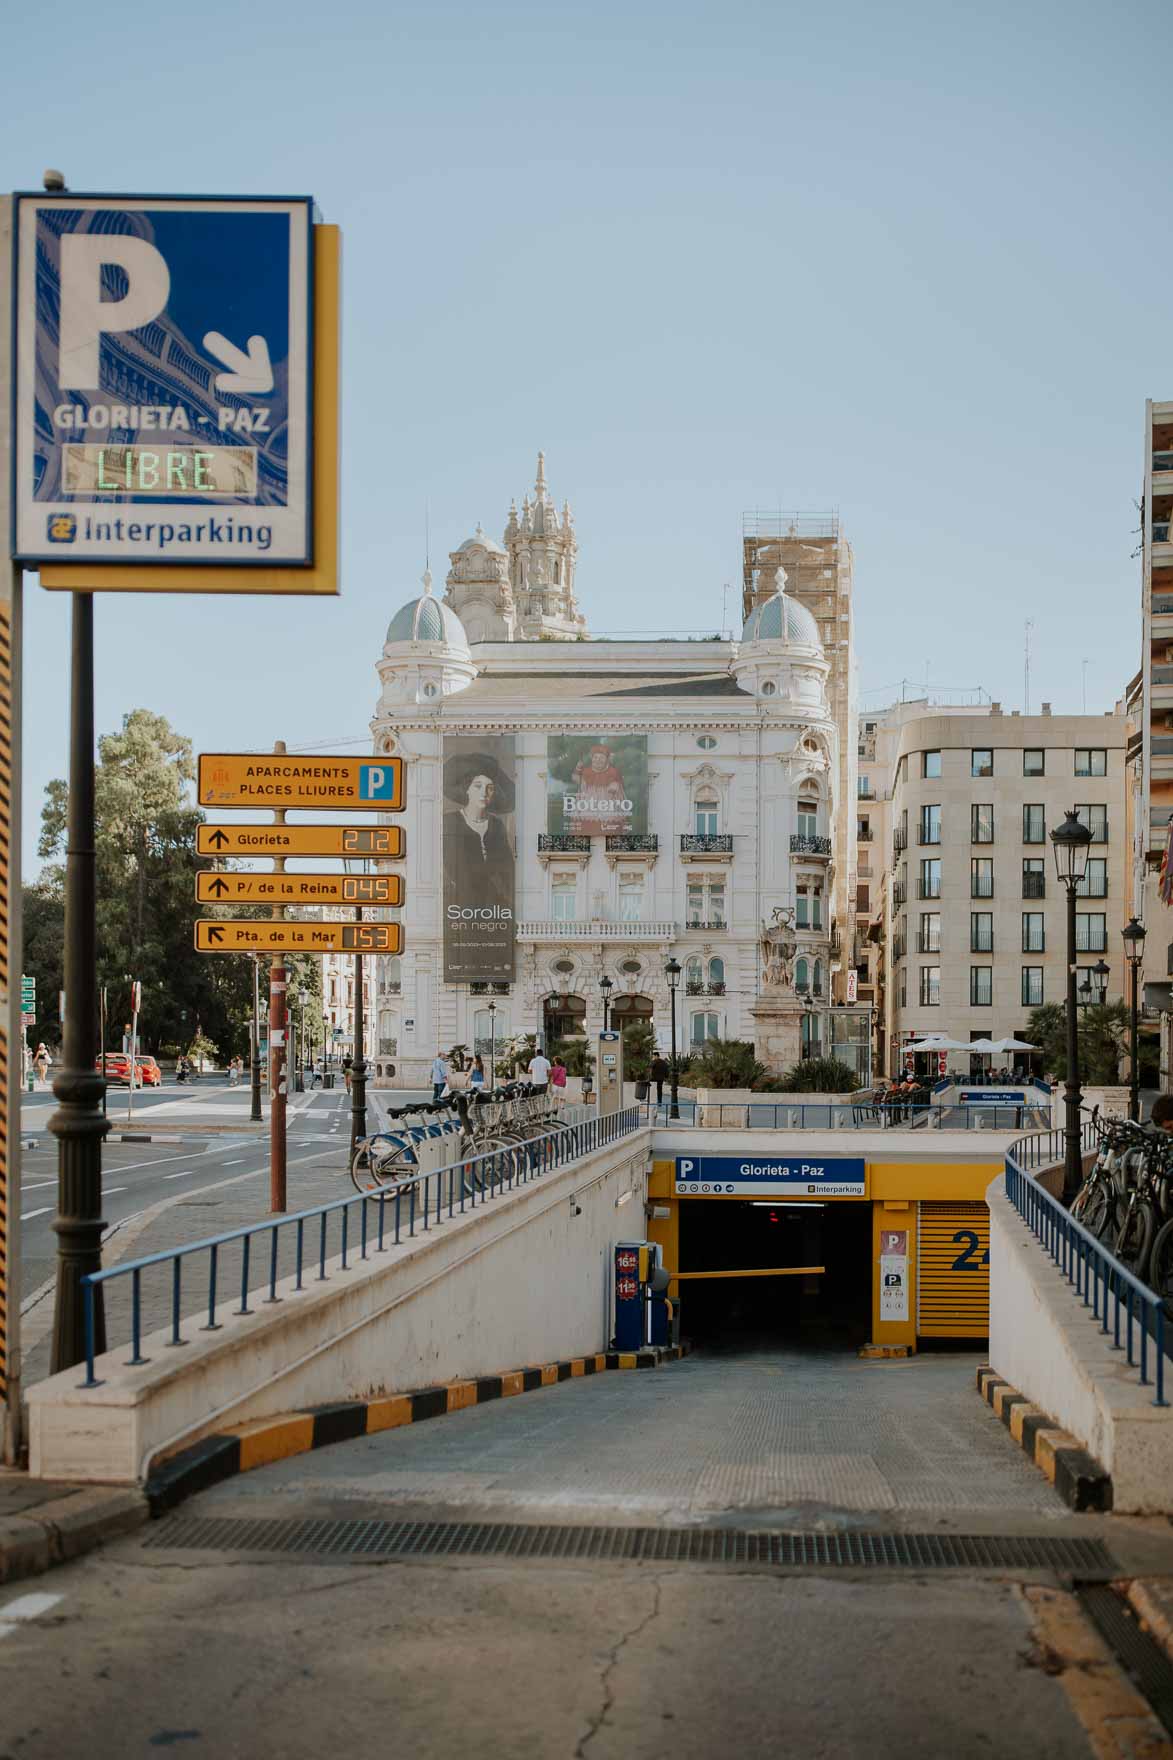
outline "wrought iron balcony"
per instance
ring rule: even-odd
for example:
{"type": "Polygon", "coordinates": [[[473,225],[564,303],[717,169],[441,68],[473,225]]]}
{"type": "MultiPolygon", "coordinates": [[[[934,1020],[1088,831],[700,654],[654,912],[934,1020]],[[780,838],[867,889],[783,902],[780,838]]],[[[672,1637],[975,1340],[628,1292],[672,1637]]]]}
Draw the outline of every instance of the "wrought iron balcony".
{"type": "Polygon", "coordinates": [[[508,982],[494,981],[474,981],[469,984],[470,995],[475,996],[491,995],[498,996],[508,996],[511,992],[511,986],[508,982]]]}
{"type": "Polygon", "coordinates": [[[724,996],[726,992],[726,985],[724,981],[708,983],[693,980],[686,983],[685,989],[686,995],[693,997],[700,996],[724,996]]]}
{"type": "Polygon", "coordinates": [[[704,835],[687,833],[680,836],[680,853],[685,854],[732,854],[732,834],[710,834],[704,835]]]}
{"type": "Polygon", "coordinates": [[[689,929],[726,930],[728,926],[727,922],[724,918],[708,919],[702,919],[698,917],[688,917],[685,927],[689,929]]]}
{"type": "Polygon", "coordinates": [[[538,851],[556,853],[590,853],[591,841],[589,836],[579,835],[538,833],[538,851]]]}
{"type": "Polygon", "coordinates": [[[917,952],[921,954],[938,954],[941,950],[940,933],[926,933],[918,932],[915,939],[917,952]]]}
{"type": "Polygon", "coordinates": [[[1022,877],[1022,898],[1027,899],[1043,899],[1046,895],[1046,873],[1024,873],[1022,877]]]}
{"type": "Polygon", "coordinates": [[[907,831],[897,828],[893,834],[893,845],[894,853],[898,854],[902,852],[906,849],[908,841],[907,831]]]}
{"type": "Polygon", "coordinates": [[[907,894],[907,889],[905,884],[898,881],[893,884],[891,894],[893,906],[901,906],[906,902],[907,894]]]}
{"type": "Polygon", "coordinates": [[[656,853],[658,849],[658,834],[607,834],[605,846],[608,853],[656,853]]]}
{"type": "Polygon", "coordinates": [[[789,843],[791,854],[825,857],[830,857],[832,852],[832,839],[828,836],[810,836],[791,833],[789,843]]]}
{"type": "Polygon", "coordinates": [[[916,897],[923,900],[928,899],[939,899],[941,895],[941,882],[939,878],[918,878],[916,882],[916,897]]]}

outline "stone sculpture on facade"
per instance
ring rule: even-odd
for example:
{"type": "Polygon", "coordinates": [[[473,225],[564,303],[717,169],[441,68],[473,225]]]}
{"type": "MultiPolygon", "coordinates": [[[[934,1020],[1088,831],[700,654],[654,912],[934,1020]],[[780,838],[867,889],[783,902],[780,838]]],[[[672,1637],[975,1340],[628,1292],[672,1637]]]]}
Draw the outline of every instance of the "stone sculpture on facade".
{"type": "Polygon", "coordinates": [[[797,949],[797,938],[795,934],[795,914],[793,908],[775,906],[772,910],[770,923],[762,923],[761,946],[764,964],[762,989],[778,992],[792,990],[794,966],[797,949]]]}

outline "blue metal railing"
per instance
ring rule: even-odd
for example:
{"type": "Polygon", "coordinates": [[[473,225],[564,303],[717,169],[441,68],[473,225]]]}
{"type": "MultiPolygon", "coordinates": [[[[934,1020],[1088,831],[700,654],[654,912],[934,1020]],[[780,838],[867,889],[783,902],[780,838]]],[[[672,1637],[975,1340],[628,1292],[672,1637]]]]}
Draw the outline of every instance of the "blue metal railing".
{"type": "Polygon", "coordinates": [[[875,1130],[898,1127],[906,1129],[1020,1131],[1028,1128],[1034,1118],[1049,1116],[1049,1103],[1004,1105],[894,1102],[880,1106],[871,1102],[786,1103],[786,1099],[732,1102],[702,1102],[680,1099],[678,1120],[669,1119],[669,1100],[648,1102],[642,1108],[650,1123],[731,1129],[806,1130],[875,1130]]]}
{"type": "MultiPolygon", "coordinates": [[[[1100,1325],[1101,1334],[1112,1334],[1112,1349],[1125,1350],[1128,1365],[1139,1369],[1140,1385],[1150,1385],[1149,1369],[1151,1356],[1156,1406],[1165,1406],[1165,1317],[1162,1297],[1138,1279],[1026,1170],[1031,1167],[1051,1165],[1063,1159],[1063,1132],[1050,1132],[1015,1143],[1005,1159],[1006,1195],[1100,1325]],[[1139,1345],[1139,1360],[1133,1352],[1139,1345]]],[[[1088,1147],[1094,1146],[1094,1132],[1085,1124],[1088,1147]]]]}
{"type": "Polygon", "coordinates": [[[263,1305],[277,1303],[279,1248],[283,1230],[295,1236],[295,1292],[303,1289],[307,1271],[316,1283],[328,1281],[327,1265],[346,1272],[356,1255],[361,1260],[391,1247],[630,1134],[646,1121],[635,1105],[610,1115],[596,1116],[525,1141],[463,1160],[398,1184],[394,1189],[353,1195],[292,1214],[274,1217],[167,1251],[153,1254],[83,1277],[87,1388],[101,1385],[95,1374],[95,1288],[129,1277],[131,1285],[131,1354],[126,1366],[144,1365],[142,1315],[143,1273],[158,1265],[171,1265],[169,1347],[187,1343],[182,1335],[183,1263],[206,1254],[207,1286],[199,1308],[208,1315],[200,1330],[219,1330],[217,1315],[239,1286],[239,1306],[230,1309],[235,1317],[256,1312],[249,1304],[254,1245],[269,1258],[263,1305]],[[240,1276],[231,1278],[232,1293],[226,1293],[227,1280],[220,1276],[221,1249],[239,1241],[241,1250],[240,1276]],[[328,1234],[335,1219],[339,1225],[338,1252],[327,1254],[328,1234]],[[308,1266],[306,1259],[307,1232],[311,1236],[308,1266]]]}

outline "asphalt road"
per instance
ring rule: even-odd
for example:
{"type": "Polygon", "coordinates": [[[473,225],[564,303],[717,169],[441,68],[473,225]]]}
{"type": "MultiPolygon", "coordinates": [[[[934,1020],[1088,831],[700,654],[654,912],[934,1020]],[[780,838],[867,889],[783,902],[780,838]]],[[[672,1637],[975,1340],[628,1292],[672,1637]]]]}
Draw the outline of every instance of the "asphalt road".
{"type": "MultiPolygon", "coordinates": [[[[193,1193],[237,1175],[267,1176],[269,1161],[268,1138],[249,1128],[250,1097],[246,1084],[231,1090],[225,1078],[210,1078],[190,1087],[169,1082],[160,1090],[135,1092],[132,1120],[127,1124],[127,1089],[111,1088],[107,1097],[111,1131],[103,1150],[103,1217],[109,1228],[121,1224],[181,1190],[193,1193]],[[165,1123],[168,1135],[148,1142],[126,1143],[116,1140],[123,1130],[148,1135],[165,1123]]],[[[26,1302],[55,1272],[56,1237],[51,1226],[56,1207],[57,1143],[45,1127],[56,1102],[49,1090],[22,1097],[22,1142],[20,1194],[22,1301],[26,1302]]],[[[343,1088],[290,1096],[287,1129],[289,1162],[346,1141],[350,1100],[343,1088]]],[[[387,1103],[402,1104],[402,1095],[368,1092],[368,1124],[376,1126],[387,1103]]]]}

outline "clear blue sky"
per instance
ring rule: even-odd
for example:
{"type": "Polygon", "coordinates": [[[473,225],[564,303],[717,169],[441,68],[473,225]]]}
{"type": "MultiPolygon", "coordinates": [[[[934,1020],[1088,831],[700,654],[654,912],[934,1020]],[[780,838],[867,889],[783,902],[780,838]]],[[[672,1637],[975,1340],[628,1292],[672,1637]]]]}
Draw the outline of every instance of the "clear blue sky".
{"type": "MultiPolygon", "coordinates": [[[[553,494],[571,499],[580,535],[579,594],[595,630],[714,626],[738,566],[743,508],[838,508],[856,552],[857,646],[865,693],[908,677],[1021,702],[1023,618],[1036,618],[1033,698],[1078,710],[1086,657],[1088,709],[1108,708],[1139,663],[1137,519],[1144,397],[1169,397],[1168,8],[1145,0],[990,0],[978,9],[944,0],[615,4],[258,0],[244,7],[211,0],[190,14],[130,0],[111,9],[69,1],[12,13],[0,81],[0,154],[8,187],[35,188],[49,163],[83,189],[310,193],[344,233],[344,590],[334,602],[109,597],[98,602],[98,723],[105,730],[137,704],[158,710],[207,750],[363,736],[386,622],[420,576],[429,503],[435,576],[478,519],[496,535],[544,447],[553,494]]],[[[68,605],[29,584],[26,653],[26,869],[45,780],[65,771],[68,605]]]]}

